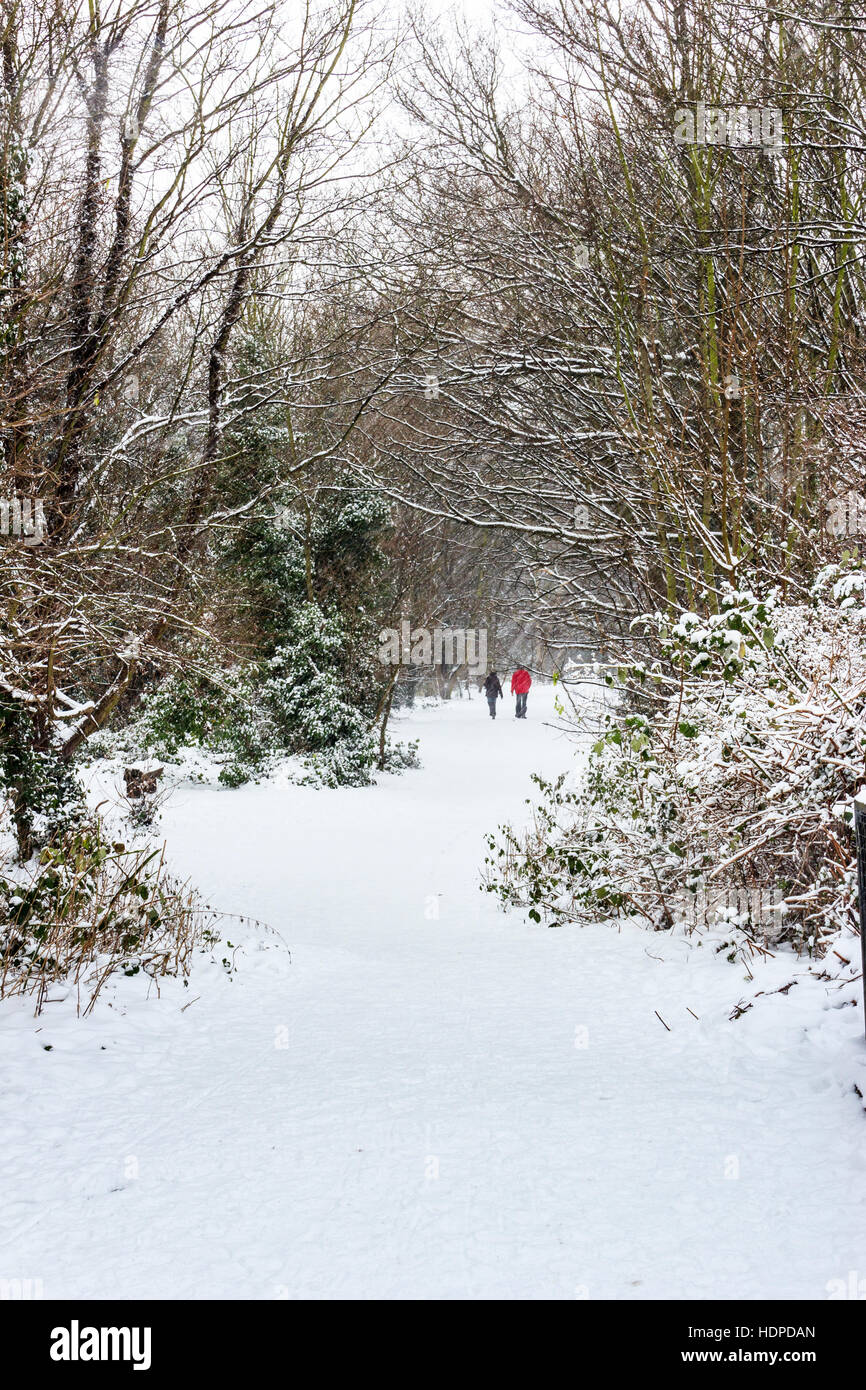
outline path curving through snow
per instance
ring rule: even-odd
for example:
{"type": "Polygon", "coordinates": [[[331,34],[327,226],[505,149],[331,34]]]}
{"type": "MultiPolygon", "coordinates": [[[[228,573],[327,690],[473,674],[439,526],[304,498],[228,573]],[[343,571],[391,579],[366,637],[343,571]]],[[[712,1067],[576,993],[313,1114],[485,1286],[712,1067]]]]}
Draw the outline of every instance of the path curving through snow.
{"type": "Polygon", "coordinates": [[[231,940],[248,943],[233,979],[210,965],[147,1003],[128,981],[87,1020],[60,1003],[36,1020],[15,1000],[1,1007],[0,1279],[38,1278],[46,1297],[443,1298],[825,1298],[830,1280],[866,1275],[866,1118],[849,1082],[863,1073],[862,1018],[790,957],[770,962],[760,985],[698,943],[629,928],[541,929],[502,912],[477,887],[486,831],[525,814],[530,772],[554,773],[570,765],[574,752],[552,724],[552,694],[535,688],[526,723],[513,720],[508,701],[494,725],[479,698],[419,711],[400,721],[399,737],[420,737],[423,768],[368,789],[328,791],[272,783],[233,790],[184,784],[163,816],[170,859],[220,906],[272,922],[291,947],[291,960],[241,923],[231,940]],[[729,1023],[733,1002],[793,978],[798,986],[729,1023]]]}

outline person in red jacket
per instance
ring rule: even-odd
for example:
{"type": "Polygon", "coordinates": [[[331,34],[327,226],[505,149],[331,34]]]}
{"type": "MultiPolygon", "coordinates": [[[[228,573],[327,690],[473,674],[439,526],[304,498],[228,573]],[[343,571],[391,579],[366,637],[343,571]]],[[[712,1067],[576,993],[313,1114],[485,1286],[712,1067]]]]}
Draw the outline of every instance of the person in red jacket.
{"type": "Polygon", "coordinates": [[[527,696],[532,682],[529,672],[522,667],[513,672],[511,683],[511,693],[516,695],[516,710],[515,717],[519,719],[526,717],[527,696]]]}

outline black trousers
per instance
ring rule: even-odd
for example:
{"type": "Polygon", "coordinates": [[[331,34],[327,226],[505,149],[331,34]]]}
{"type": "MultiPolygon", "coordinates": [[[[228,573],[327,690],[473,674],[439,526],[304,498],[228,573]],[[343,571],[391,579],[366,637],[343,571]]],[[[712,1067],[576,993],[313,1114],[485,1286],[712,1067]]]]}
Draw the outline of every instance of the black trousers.
{"type": "Polygon", "coordinates": [[[487,696],[488,704],[491,718],[495,719],[496,715],[496,704],[497,696],[487,696]]]}
{"type": "Polygon", "coordinates": [[[516,718],[525,718],[527,702],[527,696],[528,692],[517,693],[516,698],[516,718]]]}

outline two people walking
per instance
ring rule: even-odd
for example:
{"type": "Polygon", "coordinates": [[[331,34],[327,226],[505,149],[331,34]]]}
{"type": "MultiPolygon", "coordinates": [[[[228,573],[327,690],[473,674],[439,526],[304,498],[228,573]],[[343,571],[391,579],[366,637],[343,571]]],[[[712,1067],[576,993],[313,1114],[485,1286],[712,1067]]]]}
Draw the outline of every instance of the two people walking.
{"type": "MultiPolygon", "coordinates": [[[[529,672],[522,667],[513,672],[511,683],[511,693],[516,695],[516,718],[526,718],[527,697],[532,681],[529,672]]],[[[483,685],[483,691],[488,703],[491,718],[496,719],[496,702],[498,698],[504,698],[503,690],[497,674],[494,670],[487,677],[483,685]]]]}

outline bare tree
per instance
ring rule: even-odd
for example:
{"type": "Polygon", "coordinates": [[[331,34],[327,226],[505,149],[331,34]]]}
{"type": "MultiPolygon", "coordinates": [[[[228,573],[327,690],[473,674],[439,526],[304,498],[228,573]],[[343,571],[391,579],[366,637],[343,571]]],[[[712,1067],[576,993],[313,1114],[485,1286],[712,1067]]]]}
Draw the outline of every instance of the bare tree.
{"type": "Polygon", "coordinates": [[[698,0],[627,7],[528,0],[517,9],[546,44],[521,103],[507,100],[495,49],[472,39],[454,45],[418,30],[418,64],[401,95],[419,133],[415,180],[394,217],[429,271],[427,296],[400,325],[420,346],[415,378],[395,380],[381,430],[404,483],[386,482],[438,515],[515,535],[524,547],[534,606],[556,641],[624,631],[634,612],[661,605],[715,606],[720,589],[747,570],[796,588],[806,582],[826,541],[821,529],[827,489],[860,473],[853,420],[862,420],[863,26],[836,6],[805,17],[778,16],[761,6],[719,7],[698,0]],[[426,402],[417,372],[436,375],[438,398],[426,402]],[[694,125],[708,107],[717,126],[709,138],[694,125]]]}
{"type": "Polygon", "coordinates": [[[105,724],[142,665],[177,630],[198,626],[196,579],[215,527],[227,523],[218,488],[233,427],[265,400],[290,398],[294,364],[278,359],[253,367],[242,350],[252,306],[278,294],[297,299],[336,222],[360,195],[348,160],[367,121],[387,63],[355,0],[290,11],[276,0],[199,0],[101,0],[59,5],[52,0],[3,0],[0,198],[4,235],[0,442],[10,516],[30,515],[30,535],[4,537],[2,711],[2,753],[22,855],[31,852],[39,818],[68,783],[64,770],[87,736],[105,724]]]}

